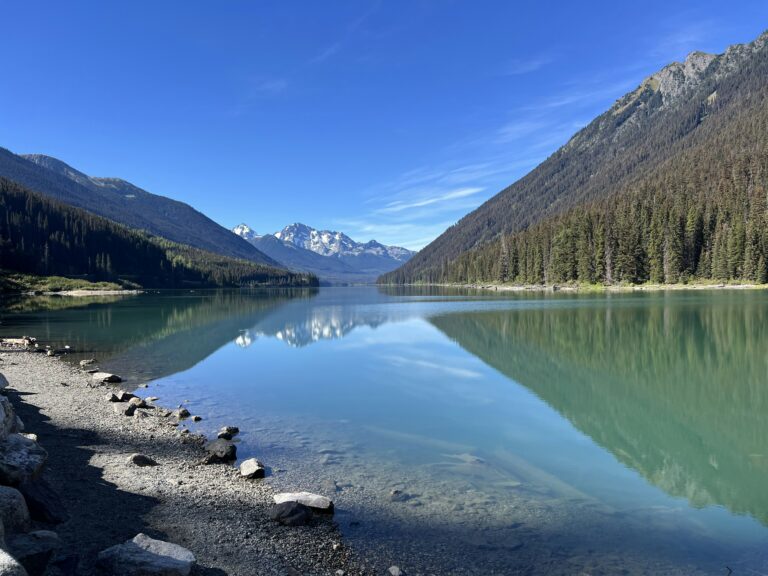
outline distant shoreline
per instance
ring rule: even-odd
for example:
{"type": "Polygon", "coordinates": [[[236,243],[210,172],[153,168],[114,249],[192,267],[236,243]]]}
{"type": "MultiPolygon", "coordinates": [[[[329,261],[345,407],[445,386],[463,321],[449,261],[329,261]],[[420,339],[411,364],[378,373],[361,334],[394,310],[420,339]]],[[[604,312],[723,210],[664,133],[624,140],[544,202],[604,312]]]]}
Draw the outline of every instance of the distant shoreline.
{"type": "Polygon", "coordinates": [[[579,293],[615,293],[638,292],[681,291],[688,290],[759,290],[768,289],[768,284],[754,284],[740,283],[736,284],[722,283],[661,284],[615,285],[567,284],[525,285],[486,283],[470,284],[446,284],[382,284],[378,285],[392,287],[399,286],[419,288],[439,287],[444,288],[469,289],[503,292],[556,292],[579,293]]]}
{"type": "Polygon", "coordinates": [[[47,296],[64,296],[77,297],[100,296],[123,295],[128,295],[139,294],[143,292],[142,290],[130,289],[119,289],[115,290],[107,289],[102,290],[74,289],[75,290],[55,291],[44,291],[42,292],[34,291],[23,293],[26,296],[36,296],[40,295],[47,296]]]}

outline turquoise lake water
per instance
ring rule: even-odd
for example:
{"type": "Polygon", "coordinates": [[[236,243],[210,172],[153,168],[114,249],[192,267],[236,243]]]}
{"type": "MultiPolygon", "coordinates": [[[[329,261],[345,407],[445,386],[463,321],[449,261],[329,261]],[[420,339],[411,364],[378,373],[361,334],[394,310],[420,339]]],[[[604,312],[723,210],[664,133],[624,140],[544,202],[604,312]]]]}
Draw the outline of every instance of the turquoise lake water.
{"type": "Polygon", "coordinates": [[[101,367],[127,377],[127,385],[150,383],[146,392],[170,407],[183,403],[205,419],[190,429],[210,434],[225,423],[240,426],[239,457],[256,456],[271,468],[268,481],[280,489],[307,489],[331,495],[338,507],[336,520],[351,544],[377,567],[396,563],[416,574],[717,574],[768,573],[768,293],[761,291],[703,291],[597,295],[472,293],[457,291],[330,287],[318,290],[247,292],[168,292],[76,303],[66,299],[7,301],[1,315],[0,336],[32,335],[53,346],[69,345],[78,352],[70,360],[96,355],[101,367]]]}

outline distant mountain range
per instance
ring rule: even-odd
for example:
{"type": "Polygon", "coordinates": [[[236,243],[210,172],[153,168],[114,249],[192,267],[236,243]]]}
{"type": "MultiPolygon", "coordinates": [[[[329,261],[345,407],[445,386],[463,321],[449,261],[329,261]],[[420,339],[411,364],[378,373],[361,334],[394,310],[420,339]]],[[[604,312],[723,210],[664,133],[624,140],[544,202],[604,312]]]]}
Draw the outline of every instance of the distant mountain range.
{"type": "Polygon", "coordinates": [[[293,270],[313,273],[326,283],[368,283],[373,281],[380,275],[395,269],[409,260],[415,252],[396,246],[386,246],[374,240],[364,243],[357,242],[341,232],[315,229],[300,223],[294,223],[273,234],[259,235],[246,224],[240,224],[232,230],[235,234],[248,241],[262,252],[293,270]]]}
{"type": "Polygon", "coordinates": [[[42,155],[18,155],[0,147],[0,175],[40,194],[106,218],[134,229],[143,230],[171,241],[225,256],[247,260],[255,263],[278,267],[279,263],[261,252],[251,244],[243,240],[187,204],[145,191],[124,180],[116,178],[98,178],[89,176],[53,157],[42,155]]]}

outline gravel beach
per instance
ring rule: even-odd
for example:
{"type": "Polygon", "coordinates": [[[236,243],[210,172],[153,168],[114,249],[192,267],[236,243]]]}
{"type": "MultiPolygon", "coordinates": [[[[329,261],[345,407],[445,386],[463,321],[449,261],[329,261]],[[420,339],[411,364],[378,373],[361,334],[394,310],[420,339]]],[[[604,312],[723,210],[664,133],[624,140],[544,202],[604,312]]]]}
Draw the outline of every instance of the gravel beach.
{"type": "Polygon", "coordinates": [[[35,434],[49,455],[44,476],[60,495],[70,519],[54,527],[69,554],[77,556],[79,566],[70,574],[97,575],[96,557],[99,552],[142,533],[189,548],[198,560],[192,574],[219,575],[335,575],[340,570],[349,575],[371,573],[355,561],[332,520],[316,514],[308,526],[287,527],[270,520],[273,490],[258,480],[245,480],[234,466],[225,464],[201,465],[205,454],[203,437],[184,432],[184,421],[174,428],[174,417],[162,417],[157,409],[138,409],[145,417],[119,415],[105,396],[116,387],[95,384],[92,376],[55,357],[20,351],[0,351],[0,370],[10,382],[7,394],[28,431],[35,434]],[[154,459],[160,465],[140,467],[128,460],[136,452],[154,459]]]}

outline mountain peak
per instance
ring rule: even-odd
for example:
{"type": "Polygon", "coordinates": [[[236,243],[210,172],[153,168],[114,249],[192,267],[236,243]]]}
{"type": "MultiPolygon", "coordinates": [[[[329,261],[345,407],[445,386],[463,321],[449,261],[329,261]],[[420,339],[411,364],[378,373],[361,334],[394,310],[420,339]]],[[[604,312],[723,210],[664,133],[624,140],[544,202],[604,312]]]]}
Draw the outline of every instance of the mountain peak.
{"type": "Polygon", "coordinates": [[[232,232],[237,235],[248,241],[256,240],[262,237],[259,235],[245,223],[242,223],[232,229],[232,232]]]}

